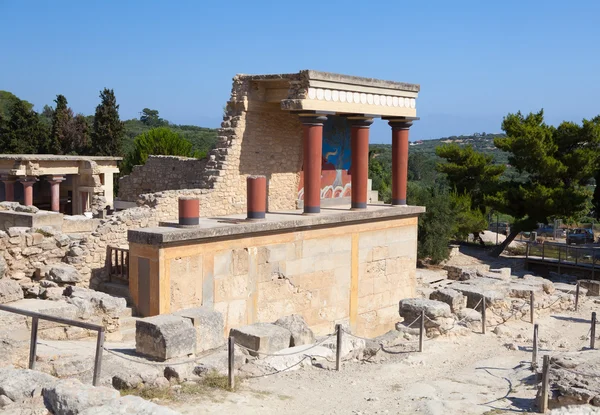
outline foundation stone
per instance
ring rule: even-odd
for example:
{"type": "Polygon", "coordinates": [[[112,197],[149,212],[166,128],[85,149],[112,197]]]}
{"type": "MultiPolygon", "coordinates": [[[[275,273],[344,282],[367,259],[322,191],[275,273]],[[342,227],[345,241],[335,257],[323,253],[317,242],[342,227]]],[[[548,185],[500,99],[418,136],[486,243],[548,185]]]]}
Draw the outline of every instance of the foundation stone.
{"type": "Polygon", "coordinates": [[[314,333],[311,330],[302,316],[295,313],[294,315],[286,316],[277,320],[274,324],[287,329],[291,332],[291,341],[290,345],[291,347],[314,343],[315,339],[314,333]]]}
{"type": "Polygon", "coordinates": [[[231,329],[230,335],[234,337],[236,342],[242,346],[247,348],[252,351],[250,353],[254,355],[259,354],[252,352],[267,353],[272,353],[289,347],[291,340],[291,332],[287,329],[271,323],[258,323],[245,326],[239,328],[231,329]]]}
{"type": "Polygon", "coordinates": [[[196,332],[190,319],[172,315],[160,315],[158,316],[142,319],[136,321],[136,352],[148,356],[164,361],[171,358],[184,357],[195,353],[196,347],[196,332]]]}
{"type": "Polygon", "coordinates": [[[196,353],[217,348],[224,345],[224,337],[225,325],[222,313],[213,311],[206,307],[195,308],[182,310],[174,314],[190,320],[194,327],[196,334],[196,353]]]}
{"type": "Polygon", "coordinates": [[[456,313],[460,310],[466,307],[467,298],[461,293],[455,290],[447,288],[437,290],[430,294],[429,299],[443,302],[449,305],[452,313],[456,313]]]}

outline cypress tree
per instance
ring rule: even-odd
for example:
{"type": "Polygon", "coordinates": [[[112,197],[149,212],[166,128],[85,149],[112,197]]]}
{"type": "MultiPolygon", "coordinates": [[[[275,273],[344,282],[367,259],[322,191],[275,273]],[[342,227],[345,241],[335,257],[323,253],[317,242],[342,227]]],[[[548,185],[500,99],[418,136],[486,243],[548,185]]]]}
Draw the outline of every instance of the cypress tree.
{"type": "Polygon", "coordinates": [[[69,109],[66,97],[62,95],[58,95],[54,101],[56,104],[56,108],[53,113],[52,124],[52,128],[49,142],[50,146],[49,151],[53,154],[64,154],[65,147],[67,147],[66,131],[68,127],[69,119],[69,109]]]}
{"type": "Polygon", "coordinates": [[[119,107],[112,89],[105,88],[100,94],[101,102],[96,109],[92,132],[92,143],[94,155],[103,156],[121,156],[121,146],[124,133],[124,125],[120,120],[118,111],[119,107]]]}

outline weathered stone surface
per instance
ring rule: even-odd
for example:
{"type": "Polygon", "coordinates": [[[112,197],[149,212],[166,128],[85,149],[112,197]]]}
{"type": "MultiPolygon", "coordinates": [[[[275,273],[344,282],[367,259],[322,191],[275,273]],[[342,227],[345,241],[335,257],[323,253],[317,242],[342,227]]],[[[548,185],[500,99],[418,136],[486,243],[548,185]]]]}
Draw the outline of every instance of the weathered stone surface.
{"type": "Polygon", "coordinates": [[[207,307],[199,307],[197,308],[182,310],[175,313],[177,315],[190,319],[196,331],[196,352],[198,353],[220,347],[225,344],[224,336],[225,326],[223,314],[212,310],[207,307]]]}
{"type": "Polygon", "coordinates": [[[465,308],[463,309],[458,311],[457,316],[460,320],[466,322],[464,323],[481,322],[482,320],[482,316],[481,312],[478,311],[470,308],[465,308]]]}
{"type": "Polygon", "coordinates": [[[79,287],[68,286],[64,291],[64,295],[67,297],[66,301],[77,306],[83,318],[89,318],[89,313],[101,314],[105,314],[112,317],[116,317],[120,316],[127,306],[125,298],[115,297],[108,294],[90,289],[79,287]]]}
{"type": "Polygon", "coordinates": [[[12,238],[13,237],[21,236],[19,235],[24,234],[30,230],[30,228],[26,227],[10,227],[7,231],[8,235],[12,238]]]}
{"type": "Polygon", "coordinates": [[[434,291],[430,294],[429,298],[432,300],[440,301],[445,303],[449,305],[452,313],[456,313],[460,310],[466,307],[467,298],[461,293],[457,291],[450,288],[445,288],[434,291]]]}
{"type": "Polygon", "coordinates": [[[49,387],[44,387],[42,394],[46,404],[52,410],[55,415],[74,415],[79,414],[87,408],[101,406],[119,398],[119,394],[116,390],[104,387],[96,387],[86,384],[82,384],[78,379],[64,379],[49,387]]]}
{"type": "Polygon", "coordinates": [[[478,275],[477,270],[474,270],[468,269],[463,271],[462,270],[460,277],[457,279],[460,281],[465,281],[474,279],[478,277],[478,275]]]}
{"type": "Polygon", "coordinates": [[[546,294],[553,294],[555,290],[553,282],[545,278],[528,274],[523,277],[519,282],[530,285],[542,286],[543,290],[546,294]]]}
{"type": "Polygon", "coordinates": [[[142,354],[162,360],[194,354],[196,349],[196,332],[190,319],[172,315],[160,315],[158,316],[136,320],[136,352],[142,354]]]}
{"type": "Polygon", "coordinates": [[[551,358],[552,369],[549,374],[549,380],[551,393],[550,398],[550,406],[582,405],[589,404],[599,407],[600,401],[600,353],[597,349],[588,351],[569,353],[559,356],[551,358]]]}
{"type": "Polygon", "coordinates": [[[245,326],[239,328],[231,329],[230,336],[234,336],[236,343],[254,352],[272,353],[289,347],[291,339],[291,332],[287,329],[271,323],[258,323],[245,326]]]}
{"type": "Polygon", "coordinates": [[[51,267],[48,274],[47,278],[54,282],[61,283],[74,283],[81,282],[82,278],[76,268],[71,265],[65,264],[56,264],[51,267]]]}
{"type": "Polygon", "coordinates": [[[505,268],[491,269],[488,271],[491,273],[496,273],[500,275],[503,279],[510,279],[512,272],[511,268],[507,267],[503,267],[505,268]]]}
{"type": "Polygon", "coordinates": [[[411,299],[400,300],[399,315],[410,321],[420,315],[421,311],[425,311],[425,315],[431,319],[435,319],[440,317],[444,318],[451,317],[451,310],[449,305],[440,301],[424,299],[411,299]]]}
{"type": "Polygon", "coordinates": [[[58,380],[52,376],[38,371],[26,369],[17,369],[10,367],[0,368],[0,395],[5,395],[13,401],[18,401],[24,398],[32,396],[32,392],[38,388],[50,387],[55,384],[58,380]]]}
{"type": "Polygon", "coordinates": [[[19,283],[13,280],[6,278],[2,278],[0,281],[0,304],[3,304],[20,300],[24,298],[24,294],[19,283]]]}
{"type": "Polygon", "coordinates": [[[504,302],[506,296],[503,291],[492,289],[488,289],[484,286],[472,285],[461,283],[454,283],[448,287],[463,293],[462,294],[467,298],[467,308],[475,308],[484,295],[486,300],[486,306],[499,305],[504,302]]]}
{"type": "Polygon", "coordinates": [[[302,316],[297,314],[286,316],[278,319],[274,324],[285,328],[291,332],[291,341],[290,346],[297,346],[314,343],[315,339],[314,334],[302,316]]]}
{"type": "Polygon", "coordinates": [[[311,359],[331,359],[335,358],[335,353],[331,348],[324,346],[317,346],[308,350],[312,345],[306,344],[289,348],[273,353],[278,356],[268,356],[263,359],[256,360],[255,364],[270,368],[270,372],[275,371],[291,371],[299,369],[303,367],[312,365],[311,359]],[[302,353],[307,349],[306,354],[302,353]],[[308,354],[311,358],[306,358],[308,354]]]}
{"type": "Polygon", "coordinates": [[[529,299],[532,291],[534,294],[534,296],[542,295],[544,292],[542,285],[534,286],[536,285],[529,285],[516,283],[509,286],[509,296],[516,298],[524,298],[529,299]]]}
{"type": "MultiPolygon", "coordinates": [[[[487,272],[489,269],[489,265],[482,264],[478,265],[468,265],[460,266],[448,265],[443,268],[447,271],[448,279],[457,280],[461,279],[463,272],[468,271],[472,271],[476,272],[478,270],[487,272]]],[[[469,277],[474,274],[468,273],[469,277]]]]}
{"type": "MultiPolygon", "coordinates": [[[[22,299],[10,305],[25,310],[26,310],[54,316],[73,319],[77,317],[78,310],[74,305],[70,304],[63,300],[54,301],[50,301],[39,299],[22,299]]],[[[43,320],[39,320],[39,329],[46,329],[61,326],[61,324],[43,320]]]]}
{"type": "MultiPolygon", "coordinates": [[[[344,359],[351,358],[355,358],[360,356],[364,350],[366,346],[366,341],[349,335],[345,335],[342,337],[341,358],[344,359]]],[[[337,346],[337,341],[336,336],[332,336],[327,340],[320,345],[326,347],[336,352],[337,346]]]]}
{"type": "MultiPolygon", "coordinates": [[[[574,295],[575,295],[576,289],[576,285],[574,284],[556,282],[552,284],[554,285],[556,291],[558,291],[562,293],[568,293],[574,295]]],[[[587,288],[580,286],[580,296],[586,296],[588,292],[587,288]]]]}
{"type": "Polygon", "coordinates": [[[600,281],[594,280],[579,280],[579,282],[580,286],[586,289],[587,289],[587,295],[590,296],[600,296],[600,281]]]}
{"type": "Polygon", "coordinates": [[[4,407],[13,403],[13,402],[11,399],[4,395],[0,395],[0,408],[4,407]]]}
{"type": "Polygon", "coordinates": [[[145,400],[139,397],[129,395],[116,400],[109,401],[104,405],[100,407],[96,406],[96,407],[89,408],[79,413],[81,415],[115,415],[119,414],[136,415],[180,415],[180,413],[168,408],[145,400]]]}
{"type": "Polygon", "coordinates": [[[0,279],[4,278],[7,270],[8,268],[5,260],[3,256],[1,254],[0,256],[0,279]]]}

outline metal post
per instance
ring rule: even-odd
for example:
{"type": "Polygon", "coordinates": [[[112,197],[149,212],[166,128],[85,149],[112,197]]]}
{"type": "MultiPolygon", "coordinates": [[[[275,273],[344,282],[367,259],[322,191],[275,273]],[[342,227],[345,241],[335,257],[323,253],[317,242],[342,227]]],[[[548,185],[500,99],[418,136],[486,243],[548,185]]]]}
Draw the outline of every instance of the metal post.
{"type": "Polygon", "coordinates": [[[534,324],[534,311],[535,313],[534,306],[535,302],[534,301],[534,291],[530,291],[530,323],[533,324],[534,324]]]}
{"type": "Polygon", "coordinates": [[[530,242],[527,242],[526,245],[526,258],[527,260],[529,256],[530,246],[530,242]]]}
{"type": "Polygon", "coordinates": [[[421,312],[420,324],[420,328],[419,347],[419,352],[423,352],[423,346],[425,327],[425,312],[423,309],[421,312]]]}
{"type": "Polygon", "coordinates": [[[562,248],[559,244],[558,249],[558,274],[561,275],[561,266],[560,268],[561,260],[561,256],[562,248]]]}
{"type": "Polygon", "coordinates": [[[596,316],[596,312],[592,312],[591,323],[590,342],[590,349],[594,349],[595,347],[595,338],[596,316]]]}
{"type": "Polygon", "coordinates": [[[592,248],[592,280],[596,279],[595,278],[595,258],[596,260],[595,250],[596,249],[592,248]]]}
{"type": "Polygon", "coordinates": [[[231,335],[228,340],[228,386],[231,391],[235,388],[234,363],[234,354],[235,338],[231,335]]]}
{"type": "Polygon", "coordinates": [[[37,346],[38,322],[38,317],[33,317],[32,320],[30,343],[29,365],[29,369],[35,369],[36,354],[37,346]]]}
{"type": "Polygon", "coordinates": [[[336,346],[336,370],[339,371],[341,366],[341,356],[342,342],[342,338],[343,332],[341,324],[336,324],[336,328],[335,326],[337,339],[336,346]]]}
{"type": "Polygon", "coordinates": [[[534,327],[533,337],[532,358],[532,368],[534,371],[537,367],[538,344],[538,324],[535,324],[534,327]]]}
{"type": "Polygon", "coordinates": [[[548,408],[548,401],[549,365],[549,355],[544,355],[543,358],[542,381],[540,398],[539,407],[539,413],[545,413],[548,408]]]}
{"type": "Polygon", "coordinates": [[[93,377],[93,385],[98,387],[98,384],[101,372],[102,361],[103,349],[105,334],[104,328],[98,331],[98,334],[96,350],[94,370],[93,377]]]}
{"type": "Polygon", "coordinates": [[[545,258],[545,244],[546,243],[542,242],[542,260],[546,259],[545,258]]]}
{"type": "Polygon", "coordinates": [[[496,247],[499,243],[498,242],[499,226],[499,217],[497,214],[497,218],[496,235],[496,247]]]}
{"type": "Polygon", "coordinates": [[[580,291],[580,286],[578,280],[576,284],[575,299],[575,311],[578,311],[578,307],[580,291]]]}
{"type": "Polygon", "coordinates": [[[482,308],[481,312],[482,318],[482,334],[486,334],[486,302],[484,294],[482,297],[482,308]]]}

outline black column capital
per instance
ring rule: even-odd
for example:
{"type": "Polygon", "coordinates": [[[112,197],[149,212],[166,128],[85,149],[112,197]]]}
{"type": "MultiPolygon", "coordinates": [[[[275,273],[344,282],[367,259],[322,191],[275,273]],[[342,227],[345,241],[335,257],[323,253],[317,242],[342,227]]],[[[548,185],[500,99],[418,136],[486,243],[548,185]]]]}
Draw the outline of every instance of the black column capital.
{"type": "Polygon", "coordinates": [[[326,120],[327,120],[327,116],[319,114],[299,114],[300,121],[301,121],[303,125],[323,125],[326,120]]]}
{"type": "Polygon", "coordinates": [[[360,118],[348,117],[348,122],[350,123],[351,127],[360,128],[369,128],[373,122],[373,118],[360,118]]]}

